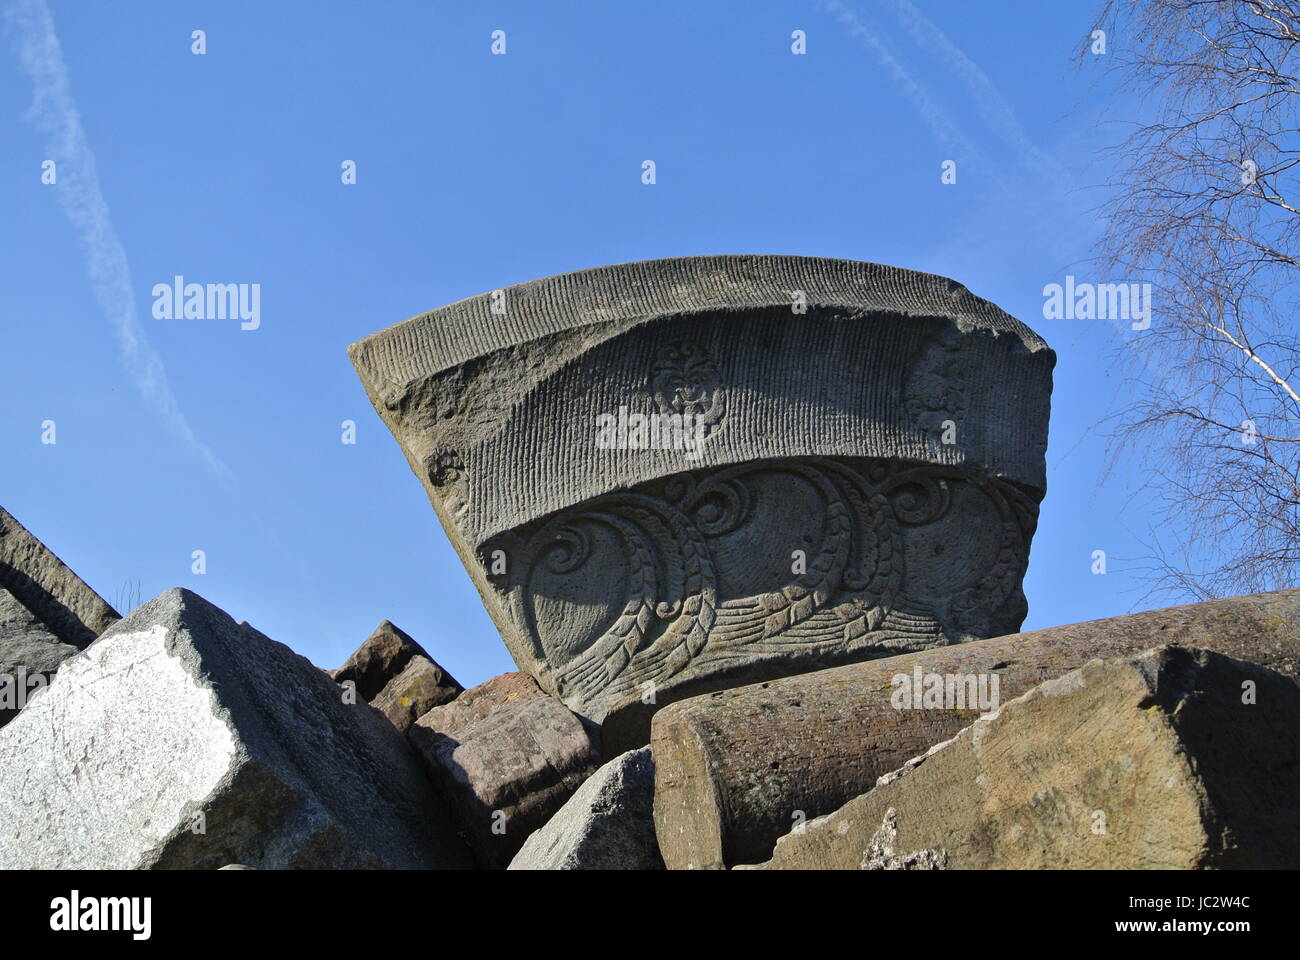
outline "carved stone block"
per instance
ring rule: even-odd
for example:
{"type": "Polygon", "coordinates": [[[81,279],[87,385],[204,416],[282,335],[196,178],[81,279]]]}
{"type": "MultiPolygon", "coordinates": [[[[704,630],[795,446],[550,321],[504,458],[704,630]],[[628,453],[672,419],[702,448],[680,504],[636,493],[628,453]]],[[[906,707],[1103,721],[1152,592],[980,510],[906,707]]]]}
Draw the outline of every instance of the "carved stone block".
{"type": "Polygon", "coordinates": [[[857,660],[1015,631],[1027,612],[1021,585],[1042,491],[1053,352],[1024,324],[944,278],[862,262],[775,256],[710,256],[618,265],[542,279],[460,301],[364,338],[349,352],[377,412],[396,436],[518,665],[575,711],[606,724],[607,752],[646,742],[645,713],[683,695],[857,660]]]}

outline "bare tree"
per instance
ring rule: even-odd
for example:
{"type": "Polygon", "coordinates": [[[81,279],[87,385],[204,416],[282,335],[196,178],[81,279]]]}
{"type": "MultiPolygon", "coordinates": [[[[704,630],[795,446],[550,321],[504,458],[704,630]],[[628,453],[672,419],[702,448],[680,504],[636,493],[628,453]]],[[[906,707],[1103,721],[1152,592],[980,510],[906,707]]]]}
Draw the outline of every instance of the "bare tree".
{"type": "MultiPolygon", "coordinates": [[[[1105,230],[1098,254],[1104,269],[1138,274],[1153,284],[1151,327],[1131,333],[1125,348],[1127,372],[1140,399],[1119,413],[1112,451],[1116,457],[1137,452],[1147,470],[1146,502],[1152,505],[1153,591],[1203,598],[1295,586],[1300,565],[1300,316],[1300,192],[1295,169],[1300,162],[1300,3],[1266,0],[1108,0],[1098,23],[1106,32],[1108,62],[1141,105],[1141,114],[1114,151],[1115,169],[1101,213],[1105,230]]],[[[1094,35],[1082,56],[1093,56],[1094,35]]]]}

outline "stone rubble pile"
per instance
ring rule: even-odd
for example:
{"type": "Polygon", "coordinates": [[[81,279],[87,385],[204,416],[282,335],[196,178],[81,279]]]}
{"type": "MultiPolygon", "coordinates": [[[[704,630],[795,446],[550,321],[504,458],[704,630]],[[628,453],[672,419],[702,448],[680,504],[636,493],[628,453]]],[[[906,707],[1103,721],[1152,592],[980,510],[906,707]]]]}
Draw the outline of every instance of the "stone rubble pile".
{"type": "Polygon", "coordinates": [[[108,629],[83,652],[65,661],[53,683],[4,728],[0,746],[0,865],[9,868],[218,868],[234,862],[262,868],[468,867],[469,857],[412,750],[391,723],[368,703],[345,704],[337,686],[311,663],[188,591],[177,587],[148,602],[108,629]]]}
{"type": "Polygon", "coordinates": [[[190,591],[173,588],[121,617],[2,508],[0,512],[0,868],[646,870],[650,869],[1300,868],[1300,590],[1282,590],[1020,633],[1027,608],[1021,585],[1045,484],[1045,447],[1053,352],[1029,328],[950,280],[879,265],[811,258],[742,256],[646,261],[532,281],[435,310],[354,343],[350,354],[379,416],[391,427],[520,669],[466,689],[409,635],[385,619],[339,669],[326,672],[190,591]]]}
{"type": "Polygon", "coordinates": [[[668,706],[655,716],[652,741],[657,764],[656,815],[665,860],[670,868],[713,868],[766,861],[776,841],[802,819],[827,814],[874,787],[878,779],[961,731],[982,716],[972,697],[963,705],[938,696],[929,707],[922,695],[903,705],[898,694],[937,681],[984,679],[986,689],[996,680],[1002,704],[1091,661],[1130,657],[1154,647],[1174,643],[1203,648],[1264,665],[1294,679],[1300,676],[1300,589],[1196,604],[1041,630],[861,663],[716,693],[668,706]]]}
{"type": "MultiPolygon", "coordinates": [[[[681,702],[656,715],[652,743],[600,763],[599,730],[519,673],[502,675],[427,710],[411,725],[350,694],[348,680],[375,698],[427,654],[387,622],[331,678],[310,663],[187,590],[173,589],[144,604],[63,665],[54,681],[0,733],[0,868],[248,868],[717,869],[1210,868],[1300,866],[1300,819],[1293,801],[1300,788],[1300,590],[1281,591],[982,641],[943,652],[1000,671],[1009,700],[984,713],[939,703],[895,708],[883,677],[913,678],[916,654],[757,684],[681,702]],[[1017,680],[1016,663],[1049,680],[1017,680]]],[[[955,665],[934,653],[921,675],[955,665]]]]}

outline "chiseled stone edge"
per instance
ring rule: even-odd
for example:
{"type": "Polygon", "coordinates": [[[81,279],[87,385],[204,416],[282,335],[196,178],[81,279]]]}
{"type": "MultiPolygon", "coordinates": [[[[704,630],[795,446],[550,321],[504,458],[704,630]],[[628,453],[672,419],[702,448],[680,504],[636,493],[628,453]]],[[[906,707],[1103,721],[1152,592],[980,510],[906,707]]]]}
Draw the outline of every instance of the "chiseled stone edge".
{"type": "MultiPolygon", "coordinates": [[[[630,485],[687,471],[792,456],[893,456],[984,471],[1044,490],[1046,417],[1025,416],[1026,395],[1049,394],[1055,355],[1029,327],[947,278],[873,263],[822,258],[745,255],[679,258],[615,265],[530,281],[438,308],[353,343],[348,351],[372,405],[393,434],[467,566],[483,542],[518,525],[630,485]],[[878,409],[848,435],[842,430],[807,432],[776,444],[771,434],[789,413],[744,391],[731,398],[728,427],[709,437],[697,459],[678,451],[590,451],[579,457],[553,457],[549,449],[571,450],[590,425],[585,415],[576,419],[533,410],[560,431],[545,445],[535,433],[518,430],[516,406],[547,394],[534,388],[551,383],[561,393],[574,387],[566,368],[580,357],[642,325],[688,316],[739,322],[749,310],[790,309],[793,290],[803,291],[811,313],[797,318],[816,327],[826,310],[852,328],[843,335],[881,341],[885,351],[897,351],[913,320],[934,336],[937,322],[956,332],[953,346],[972,334],[977,352],[966,358],[975,405],[968,414],[986,425],[957,444],[943,445],[905,418],[895,421],[878,409]],[[443,433],[426,420],[425,391],[450,396],[467,389],[474,422],[457,416],[443,433]],[[450,479],[438,479],[444,457],[450,479]]],[[[620,401],[612,394],[596,407],[607,412],[620,401]]]]}
{"type": "Polygon", "coordinates": [[[603,266],[538,279],[473,296],[419,315],[358,340],[348,350],[371,396],[386,383],[400,384],[450,368],[476,357],[555,333],[591,325],[609,325],[620,331],[657,316],[738,308],[789,306],[793,290],[803,290],[809,307],[845,307],[863,313],[889,313],[912,317],[951,318],[962,332],[980,329],[1017,336],[1031,353],[1049,349],[1045,341],[1023,323],[953,280],[932,274],[863,261],[819,257],[747,254],[666,258],[603,266]],[[493,305],[504,302],[504,312],[494,312],[493,305]]]}

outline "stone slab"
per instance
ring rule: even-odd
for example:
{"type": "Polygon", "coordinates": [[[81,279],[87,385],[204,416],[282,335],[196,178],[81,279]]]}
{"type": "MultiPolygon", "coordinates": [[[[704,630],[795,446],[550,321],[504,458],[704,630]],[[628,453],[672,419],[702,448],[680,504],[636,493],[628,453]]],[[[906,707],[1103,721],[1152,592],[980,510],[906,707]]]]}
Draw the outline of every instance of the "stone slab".
{"type": "Polygon", "coordinates": [[[609,761],[590,777],[546,824],[529,836],[509,866],[510,870],[663,870],[663,862],[658,849],[653,816],[654,767],[649,746],[623,754],[609,761]]]}
{"type": "Polygon", "coordinates": [[[776,840],[799,822],[827,814],[871,788],[877,779],[973,722],[981,711],[948,704],[926,709],[896,709],[895,697],[904,687],[896,678],[937,677],[998,684],[1002,703],[1095,658],[1110,659],[1174,641],[1266,665],[1294,679],[1300,676],[1300,590],[1284,590],[1051,628],[852,665],[716,693],[671,705],[654,716],[652,742],[656,767],[655,813],[661,850],[669,869],[714,868],[767,861],[776,840]]]}
{"type": "Polygon", "coordinates": [[[874,789],[780,839],[766,869],[1165,869],[1300,868],[1300,690],[1292,679],[1257,665],[1205,651],[1167,645],[1129,659],[1093,662],[1029,691],[882,779],[874,789]]]}
{"type": "Polygon", "coordinates": [[[118,613],[9,513],[0,506],[0,586],[8,590],[63,642],[82,649],[119,617],[118,613]]]}
{"type": "Polygon", "coordinates": [[[95,869],[179,868],[214,869],[235,862],[258,868],[465,867],[469,860],[408,743],[378,711],[363,703],[346,705],[336,684],[306,660],[187,590],[173,589],[141,606],[61,667],[57,681],[0,732],[0,869],[95,869]]]}
{"type": "Polygon", "coordinates": [[[407,735],[422,757],[482,868],[505,868],[531,833],[543,825],[600,765],[599,747],[593,729],[554,698],[544,694],[531,678],[519,673],[500,676],[465,692],[455,701],[428,711],[410,729],[407,735]]]}

